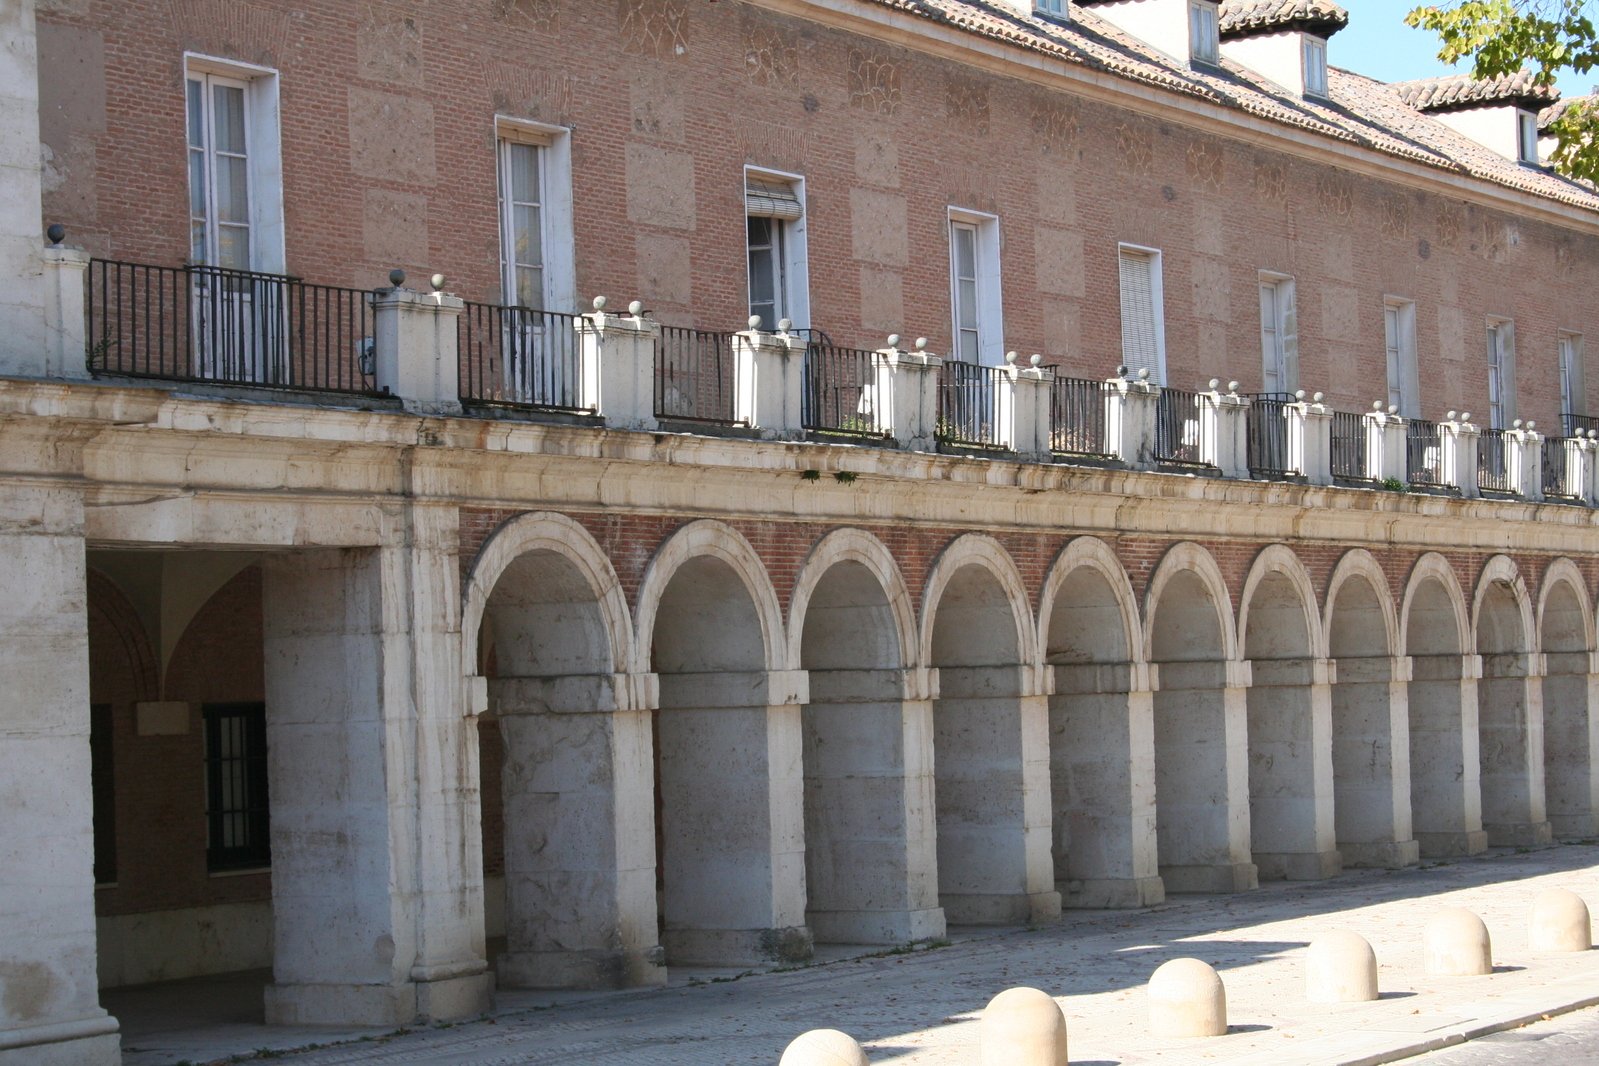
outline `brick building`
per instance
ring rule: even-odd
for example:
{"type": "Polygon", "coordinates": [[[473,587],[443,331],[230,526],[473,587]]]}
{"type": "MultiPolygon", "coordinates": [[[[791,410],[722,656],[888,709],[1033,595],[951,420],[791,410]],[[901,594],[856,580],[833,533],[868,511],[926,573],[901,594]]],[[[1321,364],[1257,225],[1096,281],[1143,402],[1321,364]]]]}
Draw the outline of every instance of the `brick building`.
{"type": "Polygon", "coordinates": [[[1143,907],[1170,892],[1213,892],[1599,832],[1594,722],[1599,445],[1589,433],[1584,337],[1599,336],[1599,195],[1540,166],[1539,122],[1559,101],[1524,78],[1381,84],[1336,65],[1342,10],[1320,0],[470,0],[352,5],[331,0],[20,0],[0,12],[0,101],[13,150],[1,161],[0,594],[0,916],[0,1063],[116,1061],[119,1037],[100,990],[265,967],[268,1021],[385,1024],[476,1015],[501,986],[658,984],[671,964],[806,958],[815,942],[904,944],[962,924],[1049,920],[1066,907],[1143,907]]]}

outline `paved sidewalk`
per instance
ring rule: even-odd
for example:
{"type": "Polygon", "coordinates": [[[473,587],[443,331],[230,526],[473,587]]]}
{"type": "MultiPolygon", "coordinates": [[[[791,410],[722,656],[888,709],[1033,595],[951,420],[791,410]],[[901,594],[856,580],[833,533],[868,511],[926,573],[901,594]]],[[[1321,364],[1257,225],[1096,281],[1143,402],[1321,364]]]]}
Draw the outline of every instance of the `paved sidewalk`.
{"type": "Polygon", "coordinates": [[[1067,1013],[1073,1066],[1379,1063],[1599,1001],[1599,950],[1580,955],[1535,955],[1526,948],[1527,909],[1538,890],[1569,887],[1599,908],[1599,845],[1566,845],[1524,854],[1508,852],[1405,871],[1354,871],[1326,882],[1268,885],[1257,891],[1227,896],[1184,896],[1147,911],[1069,912],[1063,922],[1034,930],[956,930],[953,944],[928,951],[826,962],[794,971],[745,975],[678,972],[667,990],[608,993],[502,993],[499,1012],[491,1019],[397,1035],[278,1031],[236,1017],[221,1027],[183,1030],[179,1016],[150,1008],[124,1013],[125,1062],[132,1066],[211,1061],[235,1053],[345,1039],[359,1041],[283,1057],[299,1066],[408,1063],[486,1066],[559,1063],[563,1066],[774,1066],[788,1039],[811,1027],[843,1028],[865,1043],[873,1062],[925,1066],[972,1066],[981,1008],[994,994],[1014,984],[1034,985],[1060,998],[1067,1013]],[[1147,1035],[1144,983],[1161,961],[1194,956],[1216,965],[1227,987],[1232,1033],[1209,1040],[1157,1040],[1147,1035]],[[1382,998],[1373,1004],[1310,1005],[1303,996],[1302,950],[1317,933],[1348,928],[1370,939],[1379,960],[1382,998]],[[1480,978],[1430,978],[1421,972],[1420,932],[1429,916],[1449,904],[1470,907],[1485,919],[1493,939],[1496,973],[1480,978]]]}

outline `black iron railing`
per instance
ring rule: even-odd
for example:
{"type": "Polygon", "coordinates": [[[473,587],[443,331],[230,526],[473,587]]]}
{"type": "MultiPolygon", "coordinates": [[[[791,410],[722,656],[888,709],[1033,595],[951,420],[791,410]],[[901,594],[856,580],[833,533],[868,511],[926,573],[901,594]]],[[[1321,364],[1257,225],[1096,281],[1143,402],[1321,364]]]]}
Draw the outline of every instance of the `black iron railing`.
{"type": "Polygon", "coordinates": [[[460,395],[463,402],[487,405],[580,412],[589,410],[580,400],[581,348],[580,316],[516,307],[466,302],[458,324],[460,395]]]}
{"type": "Polygon", "coordinates": [[[1479,490],[1509,493],[1512,487],[1506,453],[1506,440],[1502,429],[1485,428],[1481,432],[1478,443],[1477,474],[1479,490]]]}
{"type": "Polygon", "coordinates": [[[1291,393],[1274,392],[1247,394],[1252,403],[1247,413],[1246,430],[1247,462],[1252,477],[1259,479],[1274,479],[1288,477],[1298,473],[1290,464],[1289,449],[1287,407],[1295,401],[1291,393]]]}
{"type": "Polygon", "coordinates": [[[1056,376],[1051,383],[1050,404],[1050,448],[1055,454],[1103,457],[1110,455],[1109,443],[1106,438],[1106,384],[1101,381],[1056,376]]]}
{"type": "Polygon", "coordinates": [[[808,431],[878,439],[886,435],[886,412],[881,409],[876,373],[876,354],[872,351],[836,345],[827,340],[817,339],[806,344],[803,360],[802,425],[808,431]]]}
{"type": "Polygon", "coordinates": [[[1582,414],[1566,413],[1562,415],[1563,431],[1567,437],[1585,436],[1590,431],[1599,431],[1599,416],[1582,414]]]}
{"type": "Polygon", "coordinates": [[[1204,420],[1201,416],[1201,399],[1199,393],[1165,387],[1160,393],[1157,404],[1154,450],[1154,459],[1159,463],[1178,465],[1205,465],[1204,420]]]}
{"type": "Polygon", "coordinates": [[[1581,470],[1579,443],[1575,437],[1551,437],[1543,441],[1540,475],[1543,495],[1548,498],[1571,499],[1580,497],[1579,487],[1572,484],[1568,474],[1572,465],[1581,470]]]}
{"type": "Polygon", "coordinates": [[[657,417],[685,421],[732,424],[736,421],[733,366],[732,339],[730,334],[663,325],[655,362],[655,413],[657,417]]]}
{"type": "Polygon", "coordinates": [[[371,293],[359,290],[312,284],[287,276],[202,266],[168,267],[98,259],[91,262],[87,273],[86,316],[88,367],[95,374],[348,393],[375,393],[371,293]]]}
{"type": "Polygon", "coordinates": [[[1367,462],[1368,444],[1367,426],[1363,415],[1355,412],[1333,411],[1330,417],[1330,453],[1331,473],[1335,481],[1369,483],[1375,480],[1370,474],[1367,462]]]}
{"type": "Polygon", "coordinates": [[[936,436],[939,442],[966,446],[999,447],[995,414],[1001,368],[984,366],[952,359],[945,362],[940,371],[936,436]]]}
{"type": "Polygon", "coordinates": [[[1429,420],[1413,419],[1406,424],[1406,467],[1408,480],[1411,485],[1432,486],[1443,486],[1443,454],[1441,433],[1437,424],[1429,420]]]}

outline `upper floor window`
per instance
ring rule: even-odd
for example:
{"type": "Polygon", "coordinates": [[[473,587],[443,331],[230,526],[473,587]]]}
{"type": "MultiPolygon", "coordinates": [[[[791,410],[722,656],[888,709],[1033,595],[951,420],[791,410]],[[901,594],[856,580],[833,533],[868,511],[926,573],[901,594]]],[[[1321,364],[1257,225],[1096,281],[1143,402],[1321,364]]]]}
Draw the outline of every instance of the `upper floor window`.
{"type": "Polygon", "coordinates": [[[808,286],[804,223],[803,184],[797,177],[747,170],[745,178],[746,250],[747,254],[749,315],[761,317],[764,329],[775,329],[786,319],[803,328],[808,317],[808,286]]]}
{"type": "Polygon", "coordinates": [[[1558,337],[1559,352],[1560,394],[1562,420],[1566,434],[1571,434],[1575,426],[1574,416],[1586,415],[1586,407],[1582,360],[1582,334],[1562,331],[1558,337]]]}
{"type": "Polygon", "coordinates": [[[1217,0],[1189,0],[1190,55],[1193,60],[1215,65],[1219,62],[1219,32],[1217,0]]]}
{"type": "Polygon", "coordinates": [[[1034,5],[1035,12],[1059,19],[1068,18],[1067,0],[1035,0],[1034,5]]]}
{"type": "Polygon", "coordinates": [[[1537,119],[1533,113],[1528,111],[1517,111],[1518,129],[1518,157],[1521,162],[1535,164],[1540,162],[1537,119]]]}
{"type": "Polygon", "coordinates": [[[1489,319],[1487,326],[1486,344],[1489,417],[1488,427],[1492,429],[1504,429],[1515,418],[1514,357],[1513,323],[1504,319],[1489,319]]]}
{"type": "Polygon", "coordinates": [[[952,210],[949,217],[953,359],[997,366],[1003,358],[1003,336],[999,249],[998,218],[975,212],[952,210]]]}
{"type": "Polygon", "coordinates": [[[1160,251],[1123,245],[1119,251],[1120,304],[1122,339],[1122,361],[1130,375],[1146,368],[1156,384],[1164,382],[1164,348],[1163,289],[1160,251]]]}
{"type": "Polygon", "coordinates": [[[1263,273],[1259,284],[1263,369],[1263,392],[1285,394],[1294,392],[1298,387],[1297,319],[1295,304],[1295,284],[1291,277],[1263,273]]]}
{"type": "Polygon", "coordinates": [[[502,259],[502,286],[508,304],[538,310],[545,309],[544,249],[546,244],[543,207],[545,198],[540,145],[502,138],[498,141],[499,191],[502,259]]]}
{"type": "Polygon", "coordinates": [[[1416,357],[1415,305],[1413,301],[1391,298],[1385,301],[1384,314],[1388,404],[1405,417],[1416,417],[1419,413],[1418,379],[1416,357]]]}
{"type": "Polygon", "coordinates": [[[1309,95],[1328,97],[1327,46],[1325,39],[1306,33],[1302,39],[1302,57],[1304,92],[1309,95]]]}
{"type": "Polygon", "coordinates": [[[186,117],[190,215],[190,258],[195,265],[278,273],[284,270],[282,192],[278,108],[278,79],[274,71],[192,56],[186,58],[186,117]]]}

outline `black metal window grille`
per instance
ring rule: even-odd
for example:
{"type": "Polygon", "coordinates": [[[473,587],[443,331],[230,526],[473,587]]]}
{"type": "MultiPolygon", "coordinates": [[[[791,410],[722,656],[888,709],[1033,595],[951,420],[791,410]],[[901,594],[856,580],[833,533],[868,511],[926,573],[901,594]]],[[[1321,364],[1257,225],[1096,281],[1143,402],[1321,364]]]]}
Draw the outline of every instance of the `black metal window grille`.
{"type": "Polygon", "coordinates": [[[1510,473],[1506,455],[1506,442],[1503,429],[1482,429],[1478,445],[1478,485],[1480,490],[1499,492],[1511,492],[1510,473]]]}
{"type": "Polygon", "coordinates": [[[1160,463],[1179,465],[1204,465],[1203,421],[1200,408],[1200,396],[1197,392],[1168,388],[1161,390],[1157,403],[1154,454],[1155,460],[1160,463]]]}
{"type": "Polygon", "coordinates": [[[1569,463],[1580,455],[1578,442],[1575,438],[1555,437],[1544,440],[1541,459],[1541,480],[1543,496],[1548,497],[1570,499],[1580,496],[1568,478],[1569,463]]]}
{"type": "Polygon", "coordinates": [[[813,340],[804,349],[803,360],[802,425],[808,431],[873,438],[886,436],[884,412],[881,407],[877,382],[876,354],[872,351],[840,346],[824,340],[813,340]]]}
{"type": "Polygon", "coordinates": [[[1330,451],[1331,473],[1335,480],[1346,482],[1370,482],[1374,480],[1369,474],[1367,465],[1368,431],[1363,414],[1354,412],[1335,411],[1330,414],[1330,451]]]}
{"type": "Polygon", "coordinates": [[[1051,383],[1050,402],[1050,448],[1056,454],[1104,457],[1110,453],[1106,439],[1106,384],[1101,381],[1056,376],[1051,383]]]}
{"type": "Polygon", "coordinates": [[[517,307],[466,302],[458,324],[461,399],[468,403],[577,412],[589,411],[580,402],[582,319],[576,315],[517,307]]]}
{"type": "Polygon", "coordinates": [[[1443,482],[1443,461],[1441,432],[1435,422],[1419,419],[1411,419],[1406,426],[1406,467],[1409,482],[1414,485],[1441,486],[1443,482]]]}
{"type": "Polygon", "coordinates": [[[262,867],[270,865],[270,816],[264,703],[224,703],[203,706],[205,730],[208,844],[207,859],[210,871],[262,867]]]}
{"type": "Polygon", "coordinates": [[[1290,468],[1289,453],[1287,407],[1295,401],[1291,393],[1274,392],[1247,394],[1252,403],[1247,413],[1246,430],[1247,462],[1252,477],[1259,479],[1284,478],[1299,472],[1290,468]]]}
{"type": "Polygon", "coordinates": [[[940,373],[936,435],[940,442],[966,446],[999,447],[995,415],[999,368],[950,359],[943,364],[940,373]]]}
{"type": "Polygon", "coordinates": [[[656,355],[655,394],[655,415],[660,418],[727,424],[735,423],[732,340],[729,334],[662,325],[660,343],[656,355]]]}
{"type": "Polygon", "coordinates": [[[96,884],[110,884],[117,880],[117,858],[115,804],[114,728],[113,707],[108,704],[93,704],[90,708],[90,745],[93,834],[93,873],[96,884]]]}
{"type": "Polygon", "coordinates": [[[92,373],[298,390],[375,394],[371,294],[361,290],[309,284],[287,276],[203,266],[162,267],[108,260],[92,260],[86,276],[87,362],[92,373]]]}

